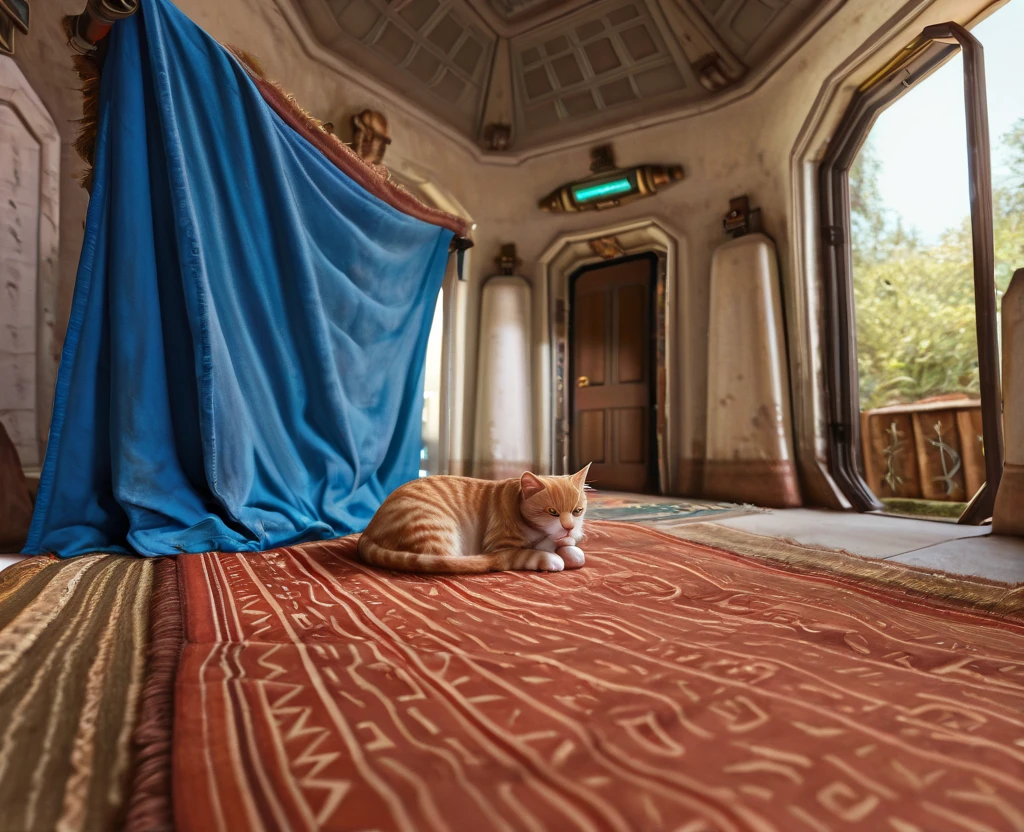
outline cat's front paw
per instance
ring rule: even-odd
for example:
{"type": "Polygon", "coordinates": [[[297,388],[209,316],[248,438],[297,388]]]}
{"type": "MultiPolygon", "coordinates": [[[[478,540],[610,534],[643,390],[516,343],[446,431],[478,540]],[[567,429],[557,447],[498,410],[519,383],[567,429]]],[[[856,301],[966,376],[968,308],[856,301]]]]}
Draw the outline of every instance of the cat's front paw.
{"type": "Polygon", "coordinates": [[[559,572],[565,570],[565,564],[562,558],[553,553],[534,550],[527,557],[520,568],[526,571],[559,572]]]}
{"type": "Polygon", "coordinates": [[[566,569],[573,569],[582,567],[585,563],[585,554],[577,545],[569,545],[567,546],[561,546],[556,549],[556,553],[562,560],[566,569]]]}

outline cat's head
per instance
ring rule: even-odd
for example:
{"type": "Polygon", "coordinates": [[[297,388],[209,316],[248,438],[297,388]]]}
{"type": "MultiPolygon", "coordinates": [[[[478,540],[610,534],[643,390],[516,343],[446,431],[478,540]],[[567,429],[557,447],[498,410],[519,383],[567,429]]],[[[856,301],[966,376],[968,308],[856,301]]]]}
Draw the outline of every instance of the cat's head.
{"type": "Polygon", "coordinates": [[[575,532],[580,532],[587,505],[585,483],[590,464],[575,474],[555,477],[547,476],[541,477],[528,472],[521,475],[520,484],[523,498],[521,508],[523,518],[535,528],[545,531],[554,541],[575,532]]]}

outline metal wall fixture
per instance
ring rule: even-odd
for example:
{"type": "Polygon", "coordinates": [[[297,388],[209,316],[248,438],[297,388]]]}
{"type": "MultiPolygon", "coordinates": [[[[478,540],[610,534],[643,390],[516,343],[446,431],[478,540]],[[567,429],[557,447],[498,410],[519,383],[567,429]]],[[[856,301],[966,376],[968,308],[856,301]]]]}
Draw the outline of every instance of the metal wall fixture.
{"type": "MultiPolygon", "coordinates": [[[[107,36],[113,24],[136,13],[139,7],[139,0],[90,0],[81,14],[66,19],[66,26],[70,35],[70,46],[77,53],[83,55],[91,55],[97,50],[97,44],[107,36]]],[[[0,0],[1,4],[10,0],[0,0]]]]}
{"type": "Polygon", "coordinates": [[[29,31],[30,11],[28,0],[0,0],[0,54],[14,55],[16,32],[20,32],[27,35],[29,31]]]}
{"type": "Polygon", "coordinates": [[[588,241],[591,250],[598,256],[604,260],[608,260],[626,256],[626,251],[618,237],[612,235],[610,236],[595,238],[588,241]]]}
{"type": "Polygon", "coordinates": [[[485,147],[490,150],[498,152],[506,150],[511,142],[512,132],[512,128],[510,124],[504,123],[490,123],[485,126],[483,133],[483,142],[485,147]]]}
{"type": "Polygon", "coordinates": [[[499,254],[494,261],[498,270],[498,276],[514,276],[522,262],[518,257],[515,243],[507,243],[502,245],[499,254]]]}
{"type": "Polygon", "coordinates": [[[761,210],[757,208],[750,208],[749,197],[745,195],[740,197],[730,199],[730,209],[723,219],[723,229],[726,234],[734,238],[750,233],[758,233],[762,232],[761,221],[761,210]]]}
{"type": "Polygon", "coordinates": [[[659,190],[683,179],[684,171],[681,165],[648,164],[624,169],[616,167],[612,146],[606,145],[591,149],[591,176],[564,184],[539,200],[538,206],[542,211],[557,213],[608,209],[653,195],[659,190]]]}
{"type": "Polygon", "coordinates": [[[370,109],[365,109],[351,118],[353,137],[352,148],[365,161],[373,165],[379,165],[383,163],[384,156],[392,141],[387,119],[383,113],[370,109]]]}

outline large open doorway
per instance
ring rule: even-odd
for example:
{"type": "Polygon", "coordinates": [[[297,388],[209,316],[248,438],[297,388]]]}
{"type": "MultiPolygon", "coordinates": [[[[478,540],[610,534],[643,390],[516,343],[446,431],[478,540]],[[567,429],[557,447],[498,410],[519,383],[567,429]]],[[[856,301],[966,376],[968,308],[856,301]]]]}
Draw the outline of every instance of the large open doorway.
{"type": "Polygon", "coordinates": [[[570,313],[569,330],[570,451],[571,471],[591,463],[589,481],[602,490],[653,493],[658,491],[656,424],[655,296],[658,256],[647,253],[583,267],[572,275],[569,282],[570,313]]]}
{"type": "Polygon", "coordinates": [[[954,24],[931,25],[856,94],[835,134],[820,168],[822,222],[828,243],[823,260],[829,332],[830,454],[836,482],[856,509],[983,523],[990,517],[1002,467],[998,329],[999,302],[1020,256],[1024,129],[1018,91],[1004,69],[1015,60],[1014,20],[1022,7],[1011,4],[969,32],[954,24]],[[986,90],[986,64],[995,83],[986,90]]]}

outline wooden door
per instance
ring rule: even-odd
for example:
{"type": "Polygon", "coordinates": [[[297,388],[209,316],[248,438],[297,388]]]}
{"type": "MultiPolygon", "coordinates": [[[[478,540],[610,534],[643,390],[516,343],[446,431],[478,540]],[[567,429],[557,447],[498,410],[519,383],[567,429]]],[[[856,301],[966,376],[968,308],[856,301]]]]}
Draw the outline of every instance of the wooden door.
{"type": "Polygon", "coordinates": [[[598,489],[634,492],[656,492],[656,462],[653,450],[652,316],[655,258],[646,256],[583,269],[574,276],[571,291],[571,347],[569,383],[571,387],[571,471],[592,463],[588,479],[598,489]]]}

